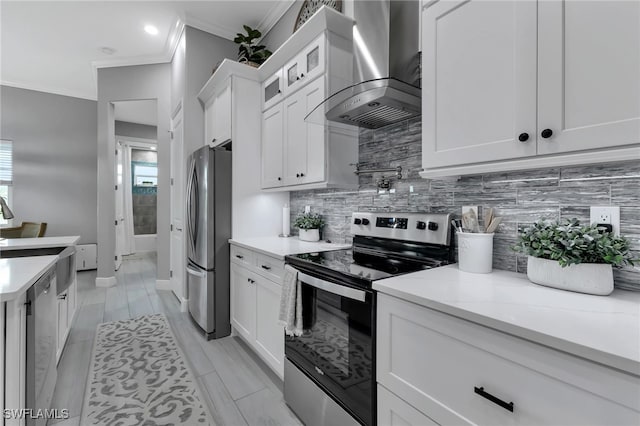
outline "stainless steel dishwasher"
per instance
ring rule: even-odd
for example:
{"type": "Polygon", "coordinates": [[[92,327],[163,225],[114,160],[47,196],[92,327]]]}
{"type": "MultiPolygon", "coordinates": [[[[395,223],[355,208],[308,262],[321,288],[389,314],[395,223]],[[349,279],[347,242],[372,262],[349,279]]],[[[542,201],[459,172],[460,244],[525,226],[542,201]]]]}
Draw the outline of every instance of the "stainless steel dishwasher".
{"type": "MultiPolygon", "coordinates": [[[[50,408],[57,377],[56,358],[56,339],[57,335],[56,324],[56,267],[52,266],[48,271],[43,274],[27,292],[26,374],[26,407],[34,410],[50,408]]],[[[46,419],[31,419],[27,416],[26,425],[46,425],[46,419]]]]}

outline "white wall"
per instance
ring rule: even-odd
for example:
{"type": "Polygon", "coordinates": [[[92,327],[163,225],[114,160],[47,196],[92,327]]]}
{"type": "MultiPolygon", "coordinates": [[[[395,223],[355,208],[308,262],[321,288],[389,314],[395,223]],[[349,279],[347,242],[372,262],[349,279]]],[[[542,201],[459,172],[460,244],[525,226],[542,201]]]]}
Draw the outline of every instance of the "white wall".
{"type": "Polygon", "coordinates": [[[158,279],[169,280],[169,211],[170,193],[169,189],[170,161],[169,133],[171,92],[171,64],[161,64],[98,69],[98,174],[100,178],[98,182],[98,225],[97,229],[98,249],[98,279],[109,279],[114,276],[115,231],[114,224],[115,219],[114,192],[115,179],[113,170],[115,166],[115,126],[112,102],[119,101],[153,99],[157,100],[158,114],[157,138],[158,152],[158,231],[157,235],[158,251],[157,269],[158,279]]]}
{"type": "Polygon", "coordinates": [[[96,233],[97,133],[97,103],[94,101],[5,86],[0,86],[1,113],[0,120],[0,138],[13,140],[14,162],[13,211],[15,215],[14,224],[18,226],[22,221],[47,222],[46,236],[80,235],[80,244],[96,243],[97,239],[96,233]]]}
{"type": "Polygon", "coordinates": [[[120,121],[115,121],[115,135],[120,136],[139,138],[145,139],[156,140],[157,136],[157,128],[156,126],[120,121]]]}

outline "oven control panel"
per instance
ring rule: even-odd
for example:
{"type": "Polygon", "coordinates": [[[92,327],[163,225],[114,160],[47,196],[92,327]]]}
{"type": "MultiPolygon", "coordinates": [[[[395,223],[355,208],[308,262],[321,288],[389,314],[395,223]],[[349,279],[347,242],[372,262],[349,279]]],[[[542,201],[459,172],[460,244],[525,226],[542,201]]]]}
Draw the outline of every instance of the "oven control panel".
{"type": "Polygon", "coordinates": [[[358,212],[352,214],[351,225],[351,235],[369,236],[444,245],[450,245],[450,229],[451,215],[447,214],[383,212],[381,213],[358,212]]]}

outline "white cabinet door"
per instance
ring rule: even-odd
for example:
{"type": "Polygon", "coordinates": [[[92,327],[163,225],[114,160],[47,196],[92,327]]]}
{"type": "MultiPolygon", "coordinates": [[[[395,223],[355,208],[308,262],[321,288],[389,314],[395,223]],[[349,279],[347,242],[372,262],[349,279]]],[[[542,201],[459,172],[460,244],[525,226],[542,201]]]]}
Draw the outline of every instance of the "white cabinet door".
{"type": "Polygon", "coordinates": [[[204,118],[205,120],[205,135],[204,146],[212,143],[214,138],[215,126],[215,110],[214,106],[215,100],[214,96],[205,106],[204,118]]]}
{"type": "Polygon", "coordinates": [[[285,136],[284,157],[284,173],[283,180],[285,186],[296,185],[302,183],[301,179],[306,175],[307,155],[306,126],[304,120],[306,110],[305,105],[304,92],[300,92],[288,97],[283,101],[284,107],[285,136]]]}
{"type": "Polygon", "coordinates": [[[253,341],[255,338],[256,314],[256,288],[254,275],[249,271],[231,262],[230,275],[231,297],[231,322],[237,332],[241,334],[246,340],[253,341]]]}
{"type": "Polygon", "coordinates": [[[231,93],[232,89],[231,84],[231,80],[227,80],[227,82],[216,95],[215,100],[213,105],[215,117],[215,122],[213,136],[215,140],[214,144],[221,143],[227,140],[231,139],[232,119],[232,102],[231,93]]]}
{"type": "Polygon", "coordinates": [[[283,128],[284,124],[283,109],[283,103],[279,103],[263,113],[262,124],[262,151],[261,155],[262,163],[262,188],[270,188],[282,186],[283,182],[283,128]]]}
{"type": "Polygon", "coordinates": [[[283,94],[283,86],[284,82],[283,73],[283,69],[281,68],[272,76],[266,80],[262,84],[262,94],[263,110],[267,109],[282,100],[283,94]]]}
{"type": "Polygon", "coordinates": [[[67,291],[67,314],[68,312],[67,319],[67,327],[71,327],[76,308],[77,298],[77,279],[69,287],[67,291]]]}
{"type": "Polygon", "coordinates": [[[280,376],[283,377],[284,371],[284,334],[283,327],[278,322],[281,291],[281,286],[265,278],[260,278],[256,280],[257,305],[256,308],[256,342],[257,348],[263,357],[280,376]]]}
{"type": "Polygon", "coordinates": [[[424,414],[417,410],[409,404],[379,384],[377,387],[377,422],[379,425],[392,426],[437,426],[438,424],[424,414]]]}
{"type": "Polygon", "coordinates": [[[538,153],[542,154],[600,148],[640,143],[640,1],[568,1],[554,0],[539,2],[539,11],[538,124],[538,153]],[[541,132],[546,129],[551,130],[553,135],[542,139],[541,132]]]}
{"type": "Polygon", "coordinates": [[[423,167],[429,168],[531,156],[536,153],[536,1],[518,1],[439,1],[422,11],[422,65],[423,167]]]}
{"type": "Polygon", "coordinates": [[[317,123],[305,122],[305,116],[324,100],[325,88],[324,78],[319,78],[284,100],[285,129],[284,174],[284,185],[296,185],[323,181],[325,177],[325,125],[317,123]]]}
{"type": "MultiPolygon", "coordinates": [[[[302,177],[301,183],[307,183],[320,182],[326,179],[326,158],[325,125],[319,123],[307,122],[303,121],[305,130],[306,150],[306,171],[302,177]]],[[[325,94],[325,81],[322,76],[301,90],[300,94],[303,101],[304,111],[305,116],[318,106],[324,100],[325,94]]]]}

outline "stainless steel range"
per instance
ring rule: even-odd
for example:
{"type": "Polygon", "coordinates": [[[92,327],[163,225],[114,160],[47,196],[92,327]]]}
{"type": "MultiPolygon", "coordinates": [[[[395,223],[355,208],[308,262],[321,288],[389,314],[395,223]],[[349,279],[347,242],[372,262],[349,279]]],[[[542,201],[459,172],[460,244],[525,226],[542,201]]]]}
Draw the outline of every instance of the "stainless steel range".
{"type": "Polygon", "coordinates": [[[376,296],[371,284],[376,280],[448,264],[452,258],[450,214],[395,213],[352,213],[351,233],[354,237],[352,249],[285,256],[285,262],[297,269],[302,293],[303,334],[298,337],[285,337],[285,352],[284,392],[286,402],[307,426],[322,425],[376,425],[375,347],[376,307],[376,296]]]}

